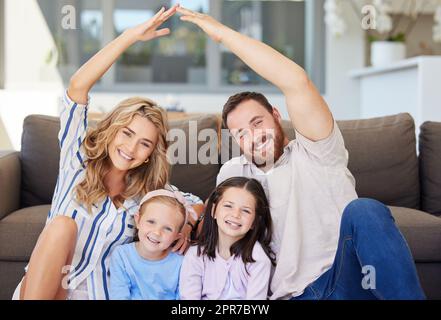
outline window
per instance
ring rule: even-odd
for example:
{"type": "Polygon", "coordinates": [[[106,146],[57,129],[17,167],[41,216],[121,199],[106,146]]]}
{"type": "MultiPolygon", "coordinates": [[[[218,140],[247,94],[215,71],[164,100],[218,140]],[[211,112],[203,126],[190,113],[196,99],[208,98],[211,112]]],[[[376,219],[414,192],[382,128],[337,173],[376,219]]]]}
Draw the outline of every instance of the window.
{"type": "MultiPolygon", "coordinates": [[[[116,64],[116,82],[137,82],[191,84],[204,84],[206,80],[206,37],[202,31],[192,24],[180,22],[176,15],[161,27],[169,27],[173,31],[169,36],[145,43],[138,43],[129,48],[122,56],[121,60],[116,64]]],[[[114,23],[117,36],[131,26],[139,24],[151,18],[163,5],[163,1],[134,2],[130,3],[125,0],[117,0],[114,12],[114,23]]],[[[185,2],[189,9],[201,12],[208,13],[208,0],[203,0],[185,2]]]]}
{"type": "MultiPolygon", "coordinates": [[[[233,1],[223,0],[222,9],[222,21],[229,26],[242,33],[264,42],[277,50],[294,61],[304,68],[305,40],[305,6],[304,2],[287,1],[233,1]]],[[[267,84],[267,82],[257,75],[233,54],[226,50],[222,50],[222,84],[233,85],[256,85],[267,84]]]]}
{"type": "MultiPolygon", "coordinates": [[[[153,0],[149,1],[129,0],[64,0],[56,1],[56,6],[52,0],[38,0],[55,40],[57,51],[48,54],[48,58],[57,59],[62,79],[67,82],[78,67],[98,51],[101,47],[119,35],[126,29],[149,19],[162,6],[169,7],[177,2],[193,10],[210,14],[232,28],[261,40],[295,61],[309,72],[313,80],[323,92],[324,74],[324,24],[319,23],[323,18],[323,0],[291,1],[180,0],[153,0]],[[72,4],[75,8],[80,27],[75,30],[64,30],[61,26],[61,7],[66,4],[72,4]]],[[[146,84],[153,90],[183,92],[212,92],[242,90],[273,91],[277,90],[256,74],[224,47],[208,39],[202,31],[192,24],[181,22],[176,15],[163,26],[172,29],[171,35],[145,43],[138,43],[129,48],[103,78],[100,84],[101,90],[142,90],[146,84]]]]}
{"type": "Polygon", "coordinates": [[[89,59],[101,48],[103,41],[103,14],[101,4],[101,0],[75,0],[77,1],[61,0],[56,1],[48,0],[38,0],[39,5],[54,39],[55,48],[49,49],[46,59],[46,63],[56,62],[63,80],[67,82],[76,70],[89,59]],[[73,5],[76,14],[75,19],[76,29],[64,29],[62,22],[64,16],[62,9],[67,5],[73,5]]]}

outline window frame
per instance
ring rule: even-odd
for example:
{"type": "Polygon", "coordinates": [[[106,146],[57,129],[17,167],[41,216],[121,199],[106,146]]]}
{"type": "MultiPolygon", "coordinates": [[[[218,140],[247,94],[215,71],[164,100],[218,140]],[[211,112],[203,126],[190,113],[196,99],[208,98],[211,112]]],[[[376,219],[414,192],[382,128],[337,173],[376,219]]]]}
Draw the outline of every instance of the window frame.
{"type": "MultiPolygon", "coordinates": [[[[113,65],[102,78],[100,82],[95,85],[94,90],[98,92],[105,92],[110,91],[114,92],[143,91],[147,88],[151,91],[162,93],[167,93],[171,91],[178,93],[230,93],[233,91],[256,91],[269,94],[276,93],[281,93],[279,89],[272,85],[227,85],[222,83],[221,76],[221,70],[222,66],[221,57],[222,52],[220,45],[209,39],[206,49],[206,67],[207,80],[205,85],[186,83],[188,84],[165,83],[157,84],[149,82],[116,82],[116,69],[113,65]]],[[[326,31],[324,21],[324,11],[323,6],[325,0],[305,0],[305,13],[306,17],[305,34],[305,69],[322,94],[325,94],[325,73],[326,69],[325,62],[325,38],[326,31]]],[[[101,2],[101,8],[103,16],[103,27],[102,45],[111,41],[115,38],[114,17],[115,0],[106,0],[101,2]]],[[[209,0],[209,14],[220,21],[222,12],[221,1],[215,0],[209,0]]]]}

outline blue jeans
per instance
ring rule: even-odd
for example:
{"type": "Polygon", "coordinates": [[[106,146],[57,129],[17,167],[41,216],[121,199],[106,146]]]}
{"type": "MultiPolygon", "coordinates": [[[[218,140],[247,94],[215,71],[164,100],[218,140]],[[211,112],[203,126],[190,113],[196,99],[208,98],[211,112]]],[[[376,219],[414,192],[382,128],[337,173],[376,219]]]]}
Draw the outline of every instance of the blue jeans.
{"type": "Polygon", "coordinates": [[[335,259],[332,267],[314,282],[306,288],[301,296],[293,298],[292,300],[336,300],[340,299],[355,300],[386,299],[403,300],[410,299],[414,300],[426,299],[420,284],[414,262],[409,248],[404,238],[398,229],[389,209],[379,201],[368,199],[357,199],[350,203],[345,209],[342,217],[339,241],[335,259]]]}

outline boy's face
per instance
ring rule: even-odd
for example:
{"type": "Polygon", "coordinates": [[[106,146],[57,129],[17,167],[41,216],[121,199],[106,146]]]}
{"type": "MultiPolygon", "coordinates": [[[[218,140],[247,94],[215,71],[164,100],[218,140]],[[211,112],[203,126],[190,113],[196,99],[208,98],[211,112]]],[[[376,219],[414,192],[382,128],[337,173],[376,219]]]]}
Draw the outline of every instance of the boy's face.
{"type": "Polygon", "coordinates": [[[138,235],[142,250],[146,255],[155,255],[166,254],[171,245],[177,238],[184,220],[184,218],[177,207],[155,201],[147,204],[141,207],[142,215],[136,214],[135,216],[135,220],[138,230],[138,235]]]}

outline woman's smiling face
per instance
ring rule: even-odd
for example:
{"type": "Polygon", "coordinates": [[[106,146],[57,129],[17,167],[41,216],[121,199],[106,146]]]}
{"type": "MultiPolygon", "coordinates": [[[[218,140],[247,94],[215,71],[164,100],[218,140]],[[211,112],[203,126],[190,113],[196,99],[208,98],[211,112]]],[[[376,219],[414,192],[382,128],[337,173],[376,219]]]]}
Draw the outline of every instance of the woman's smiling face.
{"type": "Polygon", "coordinates": [[[115,137],[108,147],[109,152],[109,156],[114,167],[119,170],[126,171],[137,167],[143,164],[150,156],[153,152],[158,140],[158,131],[154,124],[149,120],[136,114],[130,124],[119,129],[115,137]]]}

